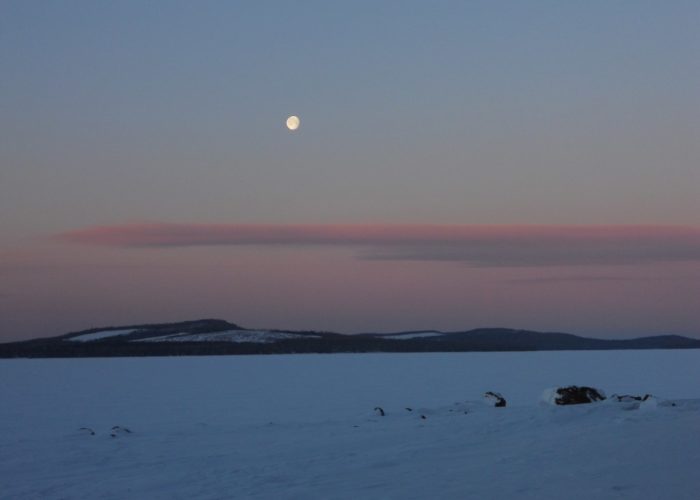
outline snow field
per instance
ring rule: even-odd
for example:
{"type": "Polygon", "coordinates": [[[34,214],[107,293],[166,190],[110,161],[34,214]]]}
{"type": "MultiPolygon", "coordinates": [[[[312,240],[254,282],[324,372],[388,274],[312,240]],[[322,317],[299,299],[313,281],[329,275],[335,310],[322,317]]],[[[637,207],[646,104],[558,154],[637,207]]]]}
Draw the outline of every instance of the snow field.
{"type": "Polygon", "coordinates": [[[453,498],[656,498],[695,499],[700,486],[700,351],[604,351],[582,352],[318,355],[26,360],[0,360],[0,498],[453,498]],[[612,402],[558,408],[538,401],[544,388],[572,384],[595,386],[611,394],[652,394],[677,403],[638,410],[612,402]],[[507,408],[491,408],[481,400],[487,390],[501,392],[508,402],[507,408]],[[111,436],[114,425],[132,430],[111,436]],[[387,416],[376,416],[375,406],[383,407],[387,416]],[[81,426],[95,430],[95,435],[80,430],[81,426]]]}

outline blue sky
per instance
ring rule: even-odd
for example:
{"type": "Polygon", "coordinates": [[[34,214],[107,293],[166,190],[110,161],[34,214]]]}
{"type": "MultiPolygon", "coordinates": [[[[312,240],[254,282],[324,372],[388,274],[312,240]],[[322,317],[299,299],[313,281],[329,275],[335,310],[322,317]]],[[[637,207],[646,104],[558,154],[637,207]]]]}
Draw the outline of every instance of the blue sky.
{"type": "MultiPolygon", "coordinates": [[[[670,225],[697,226],[700,209],[700,3],[691,2],[31,2],[2,2],[0,17],[0,272],[9,276],[0,292],[8,327],[28,335],[57,324],[73,327],[100,322],[129,321],[128,315],[103,305],[117,299],[105,291],[92,312],[68,308],[63,318],[33,300],[27,283],[54,282],[48,275],[23,275],[27,267],[58,266],[67,277],[70,266],[145,265],[158,258],[123,250],[111,252],[57,243],[52,235],[85,228],[138,223],[263,224],[670,225]],[[293,135],[282,126],[289,113],[301,116],[302,127],[293,135]],[[34,326],[25,324],[22,315],[44,318],[34,326]]],[[[236,322],[241,313],[249,323],[345,329],[379,323],[382,328],[404,327],[388,303],[386,320],[358,309],[353,314],[368,321],[329,318],[323,325],[314,324],[314,314],[289,320],[283,311],[270,316],[227,310],[220,296],[216,306],[187,309],[187,314],[222,315],[236,322]]],[[[640,326],[581,325],[573,312],[556,328],[634,334],[640,326]]],[[[449,312],[448,328],[488,323],[456,308],[449,312]]],[[[544,326],[512,314],[504,304],[502,325],[544,326]]],[[[137,313],[138,319],[167,320],[178,316],[165,308],[137,313]]],[[[656,298],[661,318],[679,317],[670,299],[656,298]]],[[[282,254],[259,260],[249,279],[262,278],[272,259],[286,259],[282,254]]],[[[86,268],[80,294],[100,287],[86,268]]],[[[699,318],[691,315],[675,329],[690,333],[699,318]]],[[[253,304],[262,312],[266,297],[262,291],[253,304]]],[[[425,324],[445,319],[426,311],[425,324]]],[[[181,265],[191,265],[194,257],[182,255],[181,265]]],[[[177,304],[192,303],[184,293],[177,304]]]]}

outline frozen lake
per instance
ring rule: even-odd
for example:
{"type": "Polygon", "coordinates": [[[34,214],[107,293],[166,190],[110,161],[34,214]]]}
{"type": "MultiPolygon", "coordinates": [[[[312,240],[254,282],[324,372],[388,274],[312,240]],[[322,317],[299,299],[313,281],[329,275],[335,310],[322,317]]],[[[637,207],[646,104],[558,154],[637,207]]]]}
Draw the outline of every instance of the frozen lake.
{"type": "Polygon", "coordinates": [[[629,351],[480,353],[366,354],[152,358],[37,359],[0,360],[0,497],[17,498],[403,498],[509,498],[695,498],[700,485],[696,471],[700,465],[700,350],[670,350],[662,351],[629,351]],[[542,405],[538,400],[544,388],[569,384],[590,385],[612,393],[651,394],[677,402],[676,406],[660,406],[652,411],[629,410],[610,402],[561,408],[542,405]],[[506,409],[486,407],[480,395],[489,390],[501,392],[509,402],[506,409]],[[115,424],[133,432],[109,436],[115,424]],[[376,405],[386,410],[386,417],[375,416],[376,405]],[[93,428],[95,436],[78,429],[93,428]]]}

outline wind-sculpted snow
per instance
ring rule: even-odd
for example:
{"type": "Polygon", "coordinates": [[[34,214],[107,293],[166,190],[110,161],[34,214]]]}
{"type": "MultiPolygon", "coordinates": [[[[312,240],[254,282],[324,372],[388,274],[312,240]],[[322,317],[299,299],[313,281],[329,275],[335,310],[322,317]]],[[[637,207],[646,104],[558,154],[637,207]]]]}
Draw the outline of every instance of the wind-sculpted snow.
{"type": "Polygon", "coordinates": [[[695,499],[699,489],[700,433],[700,350],[680,351],[638,351],[264,356],[29,360],[0,360],[0,498],[97,498],[410,499],[516,498],[537,499],[695,499]],[[553,406],[539,401],[544,388],[572,385],[599,387],[611,395],[653,394],[646,402],[610,396],[606,401],[570,406],[553,406]],[[486,391],[499,391],[508,401],[507,407],[494,407],[482,399],[486,391]]]}

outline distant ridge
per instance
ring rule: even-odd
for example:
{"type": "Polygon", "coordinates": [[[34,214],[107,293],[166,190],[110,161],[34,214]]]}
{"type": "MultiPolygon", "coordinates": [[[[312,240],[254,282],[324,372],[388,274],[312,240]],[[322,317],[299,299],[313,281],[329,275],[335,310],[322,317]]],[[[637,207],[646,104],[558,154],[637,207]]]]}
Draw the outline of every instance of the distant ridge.
{"type": "Polygon", "coordinates": [[[0,357],[88,357],[256,354],[371,352],[445,352],[587,350],[644,349],[677,349],[700,348],[700,340],[676,335],[666,335],[616,340],[590,338],[559,332],[542,332],[501,328],[481,328],[464,331],[444,332],[433,330],[420,330],[391,333],[365,333],[350,335],[329,332],[253,329],[248,329],[221,319],[202,319],[175,323],[149,324],[95,328],[48,338],[0,344],[0,357]]]}

